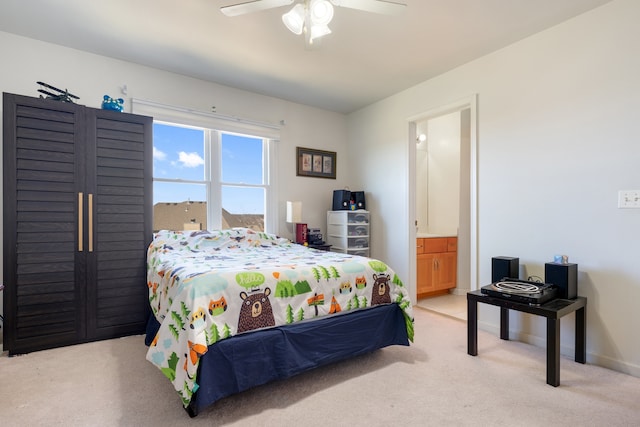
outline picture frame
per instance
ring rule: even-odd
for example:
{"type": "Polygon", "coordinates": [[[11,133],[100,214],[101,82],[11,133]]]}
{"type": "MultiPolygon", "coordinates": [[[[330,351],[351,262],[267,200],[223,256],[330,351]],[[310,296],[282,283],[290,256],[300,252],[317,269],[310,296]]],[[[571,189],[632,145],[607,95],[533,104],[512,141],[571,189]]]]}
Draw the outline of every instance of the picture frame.
{"type": "Polygon", "coordinates": [[[320,178],[336,179],[336,168],[337,154],[336,152],[300,147],[296,147],[297,176],[317,177],[320,178]]]}

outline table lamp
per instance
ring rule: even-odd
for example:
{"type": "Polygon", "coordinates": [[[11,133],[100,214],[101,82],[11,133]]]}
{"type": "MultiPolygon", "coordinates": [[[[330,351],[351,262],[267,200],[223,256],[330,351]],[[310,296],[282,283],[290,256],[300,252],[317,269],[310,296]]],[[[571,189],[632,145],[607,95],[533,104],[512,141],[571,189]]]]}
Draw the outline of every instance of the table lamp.
{"type": "Polygon", "coordinates": [[[296,243],[301,244],[307,243],[307,224],[301,223],[302,219],[302,202],[298,201],[287,201],[287,209],[286,222],[295,224],[294,227],[295,227],[296,243]]]}

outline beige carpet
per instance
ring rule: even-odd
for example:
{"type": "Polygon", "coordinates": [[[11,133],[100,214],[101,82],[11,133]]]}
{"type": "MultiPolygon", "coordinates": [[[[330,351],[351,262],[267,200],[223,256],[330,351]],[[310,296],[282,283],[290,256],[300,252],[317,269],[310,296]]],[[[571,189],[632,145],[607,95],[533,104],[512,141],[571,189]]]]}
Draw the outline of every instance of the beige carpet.
{"type": "Polygon", "coordinates": [[[424,298],[417,301],[417,306],[438,313],[443,314],[466,321],[467,317],[467,303],[466,294],[460,295],[453,294],[449,294],[439,295],[434,297],[424,298]]]}
{"type": "Polygon", "coordinates": [[[137,336],[39,352],[17,357],[0,357],[0,426],[345,426],[640,426],[640,379],[594,366],[578,364],[567,358],[561,358],[561,386],[556,388],[545,384],[545,350],[518,342],[507,342],[487,333],[479,332],[479,356],[473,357],[466,355],[466,322],[416,308],[416,343],[410,347],[397,346],[309,372],[288,380],[269,384],[217,402],[194,419],[188,417],[167,379],[146,360],[143,337],[137,336]]]}

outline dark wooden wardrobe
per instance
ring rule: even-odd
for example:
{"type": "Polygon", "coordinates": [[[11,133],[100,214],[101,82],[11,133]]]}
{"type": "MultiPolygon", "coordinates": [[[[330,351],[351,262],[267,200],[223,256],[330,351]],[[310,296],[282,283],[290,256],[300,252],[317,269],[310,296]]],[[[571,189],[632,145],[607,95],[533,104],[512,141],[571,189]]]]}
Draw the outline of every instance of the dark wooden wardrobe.
{"type": "Polygon", "coordinates": [[[4,289],[4,349],[13,354],[134,334],[143,333],[148,314],[148,289],[146,283],[146,249],[152,238],[152,118],[86,107],[70,103],[3,93],[3,188],[4,226],[3,231],[4,289]]]}

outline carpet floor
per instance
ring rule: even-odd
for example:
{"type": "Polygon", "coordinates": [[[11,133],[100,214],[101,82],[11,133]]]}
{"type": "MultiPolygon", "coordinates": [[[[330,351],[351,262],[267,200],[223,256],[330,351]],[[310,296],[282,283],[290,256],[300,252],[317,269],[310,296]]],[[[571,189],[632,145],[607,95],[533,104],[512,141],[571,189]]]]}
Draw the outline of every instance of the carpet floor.
{"type": "Polygon", "coordinates": [[[544,349],[520,342],[506,341],[480,330],[477,358],[466,354],[466,322],[415,307],[415,342],[410,347],[394,346],[302,374],[288,380],[274,382],[219,401],[192,419],[188,417],[170,383],[154,366],[145,360],[146,349],[141,335],[37,352],[15,357],[0,356],[0,426],[323,426],[346,425],[355,426],[640,426],[640,379],[596,366],[580,364],[561,356],[561,385],[555,388],[546,384],[546,354],[544,349]]]}

